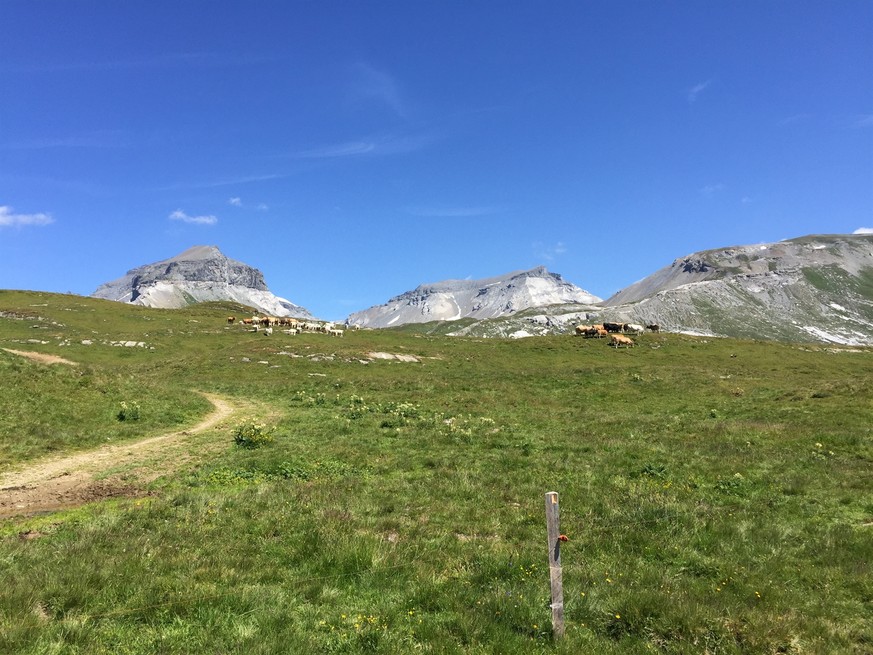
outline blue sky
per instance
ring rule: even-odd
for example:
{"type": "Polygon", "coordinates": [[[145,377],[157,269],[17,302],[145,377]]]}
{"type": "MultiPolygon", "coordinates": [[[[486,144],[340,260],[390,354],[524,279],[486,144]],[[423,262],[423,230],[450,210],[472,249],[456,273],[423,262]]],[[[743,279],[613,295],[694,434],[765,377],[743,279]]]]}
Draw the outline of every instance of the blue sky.
{"type": "Polygon", "coordinates": [[[846,233],[873,228],[873,1],[782,2],[500,2],[494,1],[150,2],[0,0],[0,89],[0,287],[88,294],[134,267],[173,256],[193,245],[209,244],[263,271],[271,290],[323,318],[339,319],[424,283],[453,278],[485,278],[541,264],[603,298],[693,251],[822,233],[846,233]]]}

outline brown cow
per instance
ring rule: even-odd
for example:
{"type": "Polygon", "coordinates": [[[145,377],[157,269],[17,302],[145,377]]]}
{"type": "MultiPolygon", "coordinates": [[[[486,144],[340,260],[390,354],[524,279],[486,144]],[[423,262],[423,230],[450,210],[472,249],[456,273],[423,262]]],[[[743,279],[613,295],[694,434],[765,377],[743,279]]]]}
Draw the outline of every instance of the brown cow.
{"type": "Polygon", "coordinates": [[[234,316],[231,316],[227,317],[227,324],[231,325],[232,324],[235,322],[235,318],[234,316]]]}
{"type": "Polygon", "coordinates": [[[589,325],[577,325],[575,328],[575,332],[576,336],[581,336],[587,334],[585,333],[593,327],[589,325]]]}
{"type": "Polygon", "coordinates": [[[609,335],[606,329],[599,325],[595,325],[590,327],[585,333],[586,338],[602,338],[609,335]]]}
{"type": "Polygon", "coordinates": [[[628,337],[622,335],[614,334],[610,337],[609,344],[617,348],[621,346],[629,347],[633,347],[635,344],[633,340],[628,337]]]}

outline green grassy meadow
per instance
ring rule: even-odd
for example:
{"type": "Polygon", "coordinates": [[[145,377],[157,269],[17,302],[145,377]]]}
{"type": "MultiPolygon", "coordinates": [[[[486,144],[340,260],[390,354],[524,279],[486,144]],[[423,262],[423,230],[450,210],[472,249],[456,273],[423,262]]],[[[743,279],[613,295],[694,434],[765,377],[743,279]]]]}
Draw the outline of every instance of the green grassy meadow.
{"type": "Polygon", "coordinates": [[[183,429],[209,413],[210,405],[197,391],[260,404],[274,441],[254,450],[235,446],[231,432],[214,435],[219,444],[211,459],[149,482],[146,497],[113,500],[29,518],[0,520],[0,653],[743,653],[872,653],[873,645],[873,350],[654,334],[641,335],[638,348],[614,350],[601,341],[559,336],[515,340],[452,338],[417,330],[347,332],[342,340],[318,334],[262,336],[225,323],[227,314],[246,315],[237,305],[216,302],[170,312],[57,294],[0,291],[0,347],[68,357],[78,366],[42,365],[0,349],[0,474],[40,459],[183,429]],[[552,640],[544,500],[547,491],[560,493],[566,627],[564,640],[552,640]],[[419,362],[367,359],[370,351],[414,355],[419,362]],[[121,402],[139,406],[138,420],[118,420],[121,402]]]}

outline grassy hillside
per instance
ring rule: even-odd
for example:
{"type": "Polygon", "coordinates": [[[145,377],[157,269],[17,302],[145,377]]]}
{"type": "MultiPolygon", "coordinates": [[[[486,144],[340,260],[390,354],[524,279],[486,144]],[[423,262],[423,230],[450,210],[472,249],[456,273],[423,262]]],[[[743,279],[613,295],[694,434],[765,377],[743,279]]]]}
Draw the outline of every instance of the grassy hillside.
{"type": "Polygon", "coordinates": [[[0,291],[0,348],[60,355],[78,365],[41,364],[0,349],[0,473],[28,466],[43,457],[180,430],[210,411],[199,391],[260,405],[273,441],[256,450],[235,446],[230,428],[214,432],[208,458],[147,482],[131,476],[139,497],[0,522],[0,557],[5,575],[0,600],[0,653],[380,652],[489,653],[867,653],[873,643],[873,351],[646,334],[635,349],[615,351],[601,341],[559,336],[514,340],[454,338],[412,331],[357,331],[338,339],[319,334],[262,336],[224,322],[241,308],[215,302],[179,310],[154,310],[71,296],[0,291]],[[543,494],[554,489],[561,497],[567,635],[558,645],[551,638],[543,494]],[[372,359],[370,352],[414,355],[418,362],[372,359]],[[139,406],[139,419],[118,420],[123,403],[139,406]]]}

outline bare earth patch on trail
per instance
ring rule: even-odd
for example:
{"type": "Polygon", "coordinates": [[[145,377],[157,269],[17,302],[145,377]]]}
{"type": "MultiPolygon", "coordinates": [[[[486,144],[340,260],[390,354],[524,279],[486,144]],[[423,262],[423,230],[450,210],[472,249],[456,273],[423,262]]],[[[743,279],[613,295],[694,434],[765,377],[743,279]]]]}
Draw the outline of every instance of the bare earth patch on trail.
{"type": "Polygon", "coordinates": [[[73,366],[78,366],[78,363],[58,356],[31,351],[23,351],[3,348],[4,351],[41,363],[48,364],[63,364],[73,366]]]}
{"type": "MultiPolygon", "coordinates": [[[[226,422],[232,416],[255,409],[250,403],[233,403],[226,399],[209,394],[203,394],[214,406],[214,411],[193,427],[129,443],[104,446],[94,450],[39,461],[0,476],[0,519],[34,514],[78,506],[102,499],[117,497],[133,497],[146,495],[145,484],[186,464],[200,460],[213,449],[228,443],[215,440],[214,430],[229,428],[226,422]]],[[[229,439],[229,433],[224,430],[221,434],[229,439]]]]}

